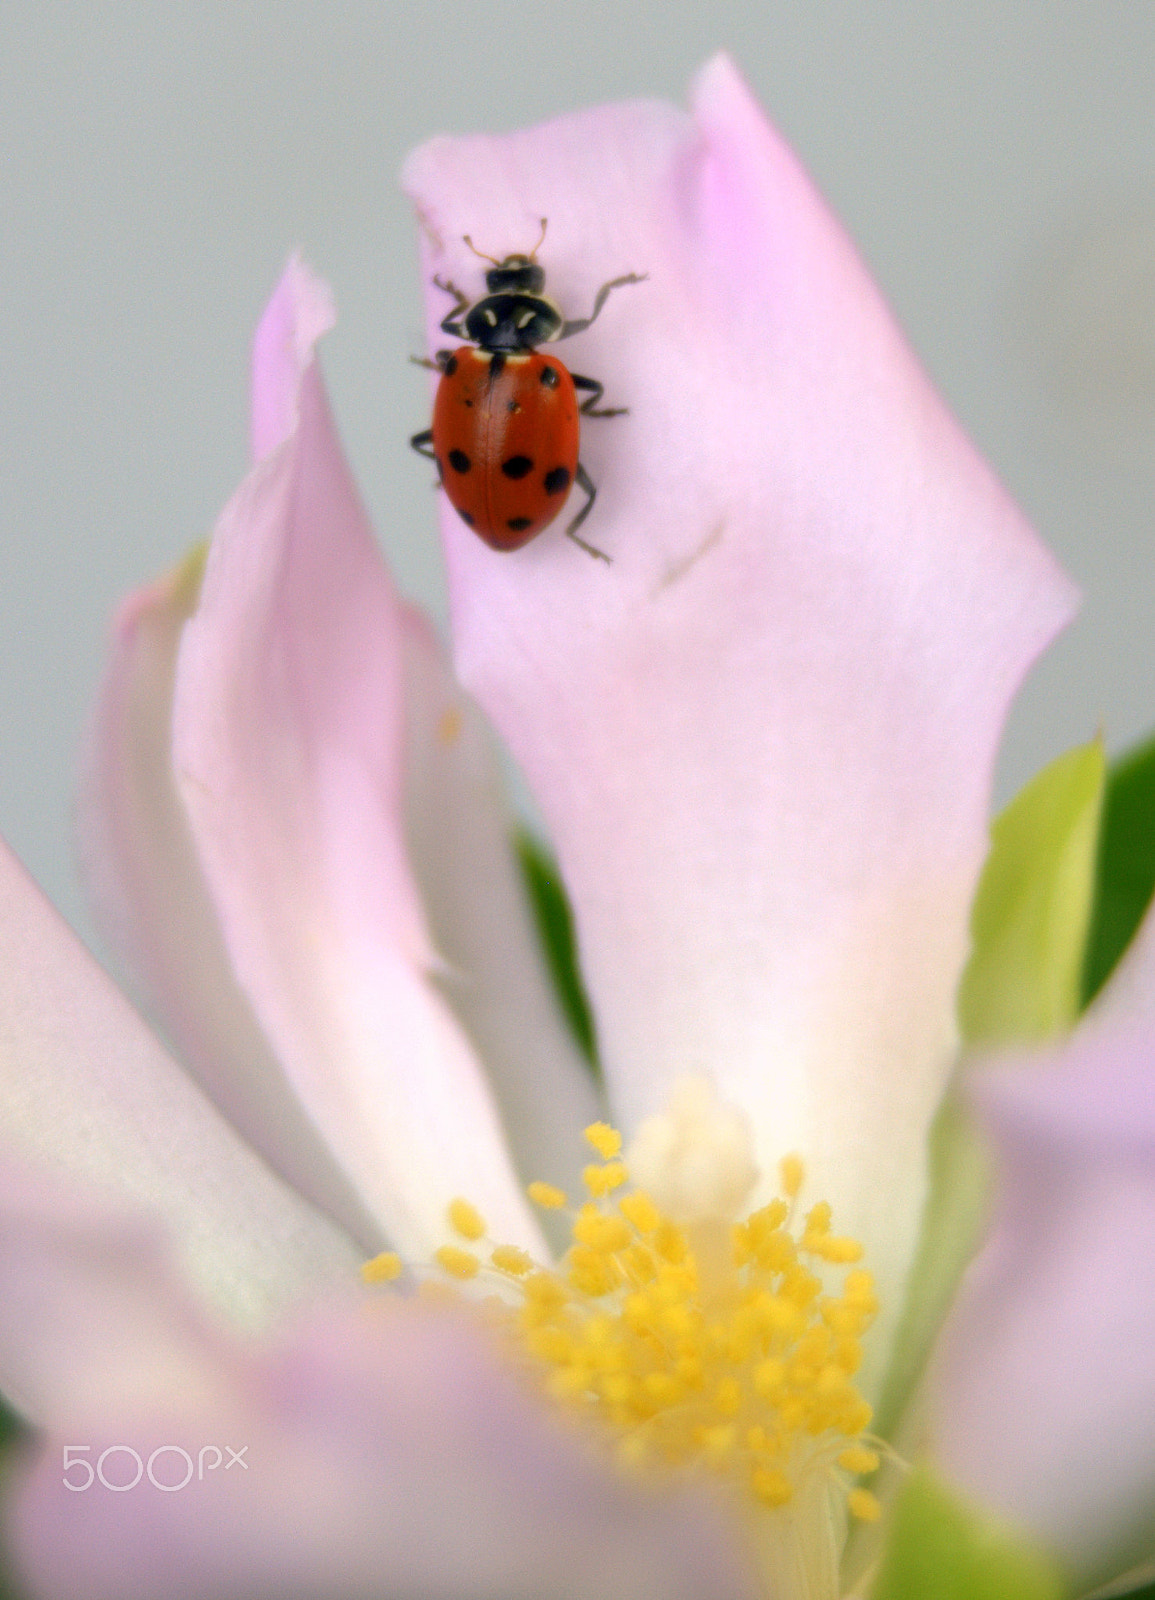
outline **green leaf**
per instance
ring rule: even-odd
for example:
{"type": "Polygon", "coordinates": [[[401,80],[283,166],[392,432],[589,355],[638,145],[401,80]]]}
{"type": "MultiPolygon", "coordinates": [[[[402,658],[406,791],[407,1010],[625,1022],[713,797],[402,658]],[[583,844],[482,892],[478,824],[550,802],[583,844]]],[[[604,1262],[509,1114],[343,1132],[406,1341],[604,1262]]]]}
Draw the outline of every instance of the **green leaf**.
{"type": "Polygon", "coordinates": [[[972,1045],[1038,1043],[1065,1033],[1078,1017],[1082,1005],[1084,960],[1094,891],[1095,864],[1105,780],[1105,760],[1100,740],[1063,754],[1036,776],[1005,809],[992,825],[992,846],[978,888],[971,916],[972,952],[959,992],[959,1024],[965,1043],[972,1045]]]}
{"type": "MultiPolygon", "coordinates": [[[[7,1405],[0,1395],[0,1503],[11,1493],[10,1473],[15,1447],[30,1437],[28,1428],[7,1405]]],[[[20,1592],[10,1571],[6,1550],[0,1545],[0,1600],[20,1600],[20,1592]]]]}
{"type": "Polygon", "coordinates": [[[917,1468],[905,1484],[894,1507],[888,1541],[870,1600],[1059,1600],[1065,1589],[1055,1564],[1017,1532],[994,1521],[959,1499],[926,1468],[917,1468]]]}
{"type": "Polygon", "coordinates": [[[1155,890],[1155,740],[1149,741],[1113,765],[1108,778],[1097,864],[1095,899],[1083,973],[1082,996],[1084,1005],[1090,1002],[1110,974],[1134,934],[1155,890]]]}
{"type": "Polygon", "coordinates": [[[515,844],[547,962],[560,1004],[576,1041],[594,1072],[598,1073],[597,1049],[592,1014],[579,971],[572,914],[556,864],[542,845],[526,831],[519,831],[515,837],[515,844]]]}

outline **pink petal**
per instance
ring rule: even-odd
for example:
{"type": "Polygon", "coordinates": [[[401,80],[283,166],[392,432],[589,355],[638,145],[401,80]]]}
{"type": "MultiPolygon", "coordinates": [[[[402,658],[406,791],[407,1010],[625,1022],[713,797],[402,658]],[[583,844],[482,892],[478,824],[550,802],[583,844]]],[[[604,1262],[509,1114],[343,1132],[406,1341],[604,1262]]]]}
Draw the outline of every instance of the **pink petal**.
{"type": "Polygon", "coordinates": [[[200,565],[194,557],[182,568],[128,598],[116,618],[111,651],[89,734],[79,811],[86,881],[98,920],[147,1008],[157,1016],[185,1064],[232,1123],[297,1189],[342,1222],[371,1254],[381,1247],[380,1228],[366,1216],[339,1167],[297,1101],[234,976],[176,786],[171,755],[173,689],[179,640],[199,595],[200,565]]]}
{"type": "Polygon", "coordinates": [[[316,343],[335,323],[336,315],[330,288],[294,254],[262,316],[254,338],[252,368],[251,429],[253,460],[259,461],[292,436],[298,426],[298,398],[301,379],[311,360],[316,343]]]}
{"type": "Polygon", "coordinates": [[[991,1239],[969,1273],[942,1338],[936,1376],[937,1449],[944,1466],[981,1500],[1024,1524],[1063,1558],[1080,1584],[1093,1587],[1155,1553],[1155,1049],[1155,922],[1149,914],[1126,960],[1068,1046],[978,1079],[972,1091],[999,1152],[1000,1190],[991,1239]]]}
{"type": "MultiPolygon", "coordinates": [[[[752,1113],[763,1167],[798,1148],[842,1227],[865,1237],[890,1317],[911,1254],[924,1191],[924,1138],[954,1052],[953,995],[966,950],[968,906],[983,856],[992,761],[1007,704],[1030,662],[1071,612],[1072,591],[929,388],[852,249],[724,56],[697,80],[693,118],[645,102],[585,113],[502,138],[438,139],[412,156],[405,175],[427,239],[426,266],[477,292],[482,278],[462,234],[490,253],[530,249],[545,215],[548,288],[571,316],[588,312],[599,283],[632,269],[649,281],[615,290],[595,327],[564,347],[566,362],[605,381],[607,402],[629,406],[630,417],[588,424],[582,450],[600,494],[583,534],[614,558],[611,567],[589,559],[555,528],[514,556],[494,555],[443,507],[458,672],[506,737],[546,815],[572,897],[615,1113],[629,1129],[663,1103],[675,1078],[704,1070],[752,1113]]],[[[449,301],[430,290],[431,342],[449,301]]]]}
{"type": "MultiPolygon", "coordinates": [[[[111,1208],[98,1191],[61,1187],[32,1170],[0,1158],[0,1385],[6,1398],[42,1428],[75,1435],[114,1416],[125,1428],[177,1410],[194,1416],[219,1394],[225,1341],[210,1331],[173,1275],[170,1252],[147,1212],[111,1208]]],[[[350,1273],[349,1293],[357,1282],[350,1273]]]]}
{"type": "Polygon", "coordinates": [[[488,1085],[453,1015],[424,976],[435,960],[404,838],[404,611],[386,574],[338,444],[315,360],[304,366],[295,405],[296,431],[256,467],[224,512],[215,533],[198,610],[182,636],[174,699],[174,754],[177,782],[234,972],[299,1099],[372,1215],[404,1253],[419,1260],[444,1240],[444,1207],[455,1194],[466,1193],[482,1208],[499,1236],[540,1248],[540,1237],[515,1181],[488,1085]]]}
{"type": "Polygon", "coordinates": [[[5,848],[0,844],[0,1157],[32,1164],[61,1181],[79,1182],[165,1226],[177,1243],[182,1268],[204,1297],[221,1312],[245,1323],[260,1323],[301,1297],[355,1281],[359,1254],[349,1239],[270,1172],[162,1049],[5,848]]]}
{"type": "Polygon", "coordinates": [[[491,735],[473,704],[454,681],[429,623],[412,611],[406,617],[404,654],[406,691],[408,848],[438,951],[445,963],[439,985],[484,1060],[525,1181],[543,1177],[570,1190],[579,1185],[583,1154],[590,1155],[580,1131],[602,1115],[588,1070],[562,1024],[511,843],[514,823],[495,762],[491,735]]]}
{"type": "MultiPolygon", "coordinates": [[[[356,1319],[332,1319],[272,1358],[255,1363],[237,1395],[195,1417],[158,1415],[152,1427],[108,1422],[66,1442],[90,1444],[86,1459],[95,1463],[106,1446],[128,1444],[147,1462],[158,1445],[171,1447],[152,1464],[159,1480],[176,1484],[188,1471],[174,1446],[186,1450],[195,1470],[185,1489],[164,1493],[145,1480],[129,1491],[68,1491],[62,1484],[62,1438],[49,1444],[19,1498],[12,1543],[41,1600],[136,1600],[291,1595],[296,1600],[409,1600],[415,1596],[499,1597],[530,1594],[548,1600],[673,1600],[709,1595],[728,1600],[752,1596],[752,1588],[704,1505],[631,1491],[587,1453],[586,1445],[535,1408],[470,1328],[446,1317],[394,1305],[356,1319]],[[220,1446],[220,1465],[195,1474],[203,1446],[220,1446]],[[229,1466],[228,1448],[244,1461],[229,1466]]],[[[106,1477],[127,1483],[136,1467],[123,1449],[105,1461],[106,1477]]]]}

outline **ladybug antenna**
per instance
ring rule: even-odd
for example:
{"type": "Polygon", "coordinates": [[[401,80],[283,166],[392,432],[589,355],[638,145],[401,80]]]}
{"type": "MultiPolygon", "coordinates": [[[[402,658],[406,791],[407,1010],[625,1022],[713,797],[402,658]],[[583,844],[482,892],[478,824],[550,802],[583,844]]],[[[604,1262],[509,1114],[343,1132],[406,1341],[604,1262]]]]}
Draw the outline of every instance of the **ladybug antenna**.
{"type": "Polygon", "coordinates": [[[480,258],[490,262],[496,267],[501,266],[501,262],[497,259],[477,249],[469,235],[462,235],[463,241],[472,252],[480,258]]]}
{"type": "Polygon", "coordinates": [[[536,262],[537,253],[545,239],[548,219],[544,217],[541,220],[541,231],[538,239],[534,247],[529,256],[529,261],[536,262]]]}

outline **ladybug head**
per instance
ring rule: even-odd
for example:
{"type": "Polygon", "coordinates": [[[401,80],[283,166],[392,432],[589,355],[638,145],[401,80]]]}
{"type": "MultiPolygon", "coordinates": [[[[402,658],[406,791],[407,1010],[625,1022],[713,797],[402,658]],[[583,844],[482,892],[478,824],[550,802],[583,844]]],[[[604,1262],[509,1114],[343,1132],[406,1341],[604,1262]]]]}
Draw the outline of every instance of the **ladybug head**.
{"type": "Polygon", "coordinates": [[[486,283],[489,294],[518,293],[540,295],[544,289],[545,277],[544,271],[536,260],[536,254],[544,239],[548,221],[543,217],[539,239],[529,255],[518,253],[510,254],[500,261],[476,249],[469,235],[463,235],[463,241],[475,254],[492,263],[491,269],[486,273],[486,283]]]}
{"type": "Polygon", "coordinates": [[[488,291],[493,294],[514,292],[518,293],[541,294],[545,281],[544,269],[530,257],[520,254],[512,254],[486,272],[486,283],[488,291]]]}

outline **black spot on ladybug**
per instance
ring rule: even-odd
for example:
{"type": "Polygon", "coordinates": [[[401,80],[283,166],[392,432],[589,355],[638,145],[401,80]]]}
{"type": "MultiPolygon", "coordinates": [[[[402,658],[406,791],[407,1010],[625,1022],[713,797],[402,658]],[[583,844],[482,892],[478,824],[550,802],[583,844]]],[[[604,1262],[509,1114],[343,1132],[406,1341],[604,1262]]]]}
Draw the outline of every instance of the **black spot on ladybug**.
{"type": "Polygon", "coordinates": [[[527,517],[515,517],[507,520],[507,526],[511,531],[520,532],[531,526],[532,519],[527,517]]]}
{"type": "Polygon", "coordinates": [[[467,511],[462,510],[458,512],[462,519],[468,526],[473,527],[475,524],[475,519],[473,515],[467,511]]]}
{"type": "Polygon", "coordinates": [[[468,455],[459,449],[455,449],[449,452],[449,461],[454,470],[460,474],[464,474],[470,471],[472,463],[468,455]]]}
{"type": "Polygon", "coordinates": [[[490,384],[494,383],[504,370],[506,363],[506,356],[504,352],[497,351],[492,354],[489,368],[488,379],[490,384]]]}
{"type": "Polygon", "coordinates": [[[555,389],[559,386],[560,380],[557,370],[553,366],[547,365],[541,371],[540,382],[545,388],[555,389]]]}
{"type": "Polygon", "coordinates": [[[567,468],[559,465],[547,473],[544,479],[544,486],[546,493],[552,496],[560,493],[568,488],[570,481],[570,474],[567,468]]]}
{"type": "Polygon", "coordinates": [[[473,401],[469,398],[465,398],[464,403],[465,407],[469,408],[473,408],[473,401]]]}
{"type": "Polygon", "coordinates": [[[452,376],[456,373],[458,366],[457,356],[450,354],[443,364],[443,371],[446,376],[452,376]]]}
{"type": "Polygon", "coordinates": [[[511,400],[507,402],[507,411],[512,414],[515,414],[521,411],[521,405],[515,400],[511,400]]]}
{"type": "Polygon", "coordinates": [[[507,477],[514,480],[520,480],[529,474],[533,468],[533,462],[529,457],[522,455],[516,455],[503,462],[501,466],[502,473],[507,477]]]}

